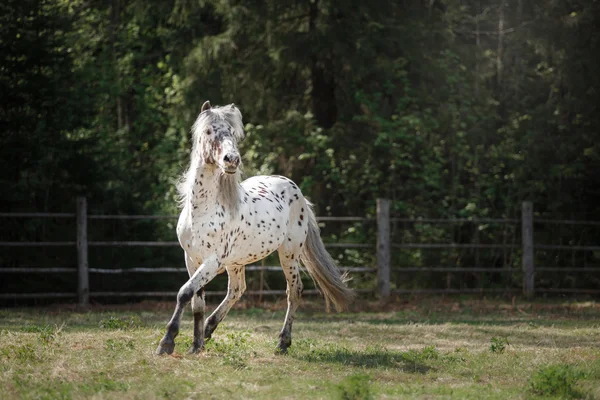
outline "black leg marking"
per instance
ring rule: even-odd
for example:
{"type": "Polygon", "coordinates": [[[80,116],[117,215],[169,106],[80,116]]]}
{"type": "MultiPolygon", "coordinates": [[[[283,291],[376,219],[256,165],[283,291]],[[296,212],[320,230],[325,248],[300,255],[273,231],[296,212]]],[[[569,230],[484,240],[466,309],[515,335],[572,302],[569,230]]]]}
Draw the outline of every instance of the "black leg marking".
{"type": "Polygon", "coordinates": [[[189,354],[196,354],[204,350],[205,346],[204,333],[203,327],[204,317],[204,312],[194,313],[194,338],[192,346],[189,350],[189,354]]]}
{"type": "Polygon", "coordinates": [[[191,288],[187,288],[189,289],[179,291],[177,298],[178,303],[182,305],[184,307],[190,302],[194,294],[193,290],[191,288]]]}
{"type": "Polygon", "coordinates": [[[204,294],[204,289],[200,288],[196,293],[196,297],[192,298],[192,307],[194,319],[193,328],[194,328],[193,333],[194,337],[193,341],[192,346],[189,350],[189,354],[196,354],[204,350],[205,346],[204,333],[205,305],[204,294]]]}
{"type": "Polygon", "coordinates": [[[211,315],[213,316],[209,317],[205,324],[205,329],[204,334],[205,340],[209,340],[210,339],[218,324],[217,319],[215,315],[211,315]]]}
{"type": "Polygon", "coordinates": [[[292,342],[291,333],[288,329],[284,329],[280,334],[279,337],[280,339],[276,349],[276,354],[287,354],[288,348],[291,346],[292,342]]]}
{"type": "Polygon", "coordinates": [[[185,306],[189,303],[194,294],[193,290],[190,288],[181,288],[177,296],[177,305],[173,316],[167,326],[167,330],[164,336],[159,343],[156,354],[160,355],[165,353],[169,355],[173,353],[175,345],[175,338],[179,332],[179,322],[185,306]]]}
{"type": "Polygon", "coordinates": [[[171,321],[167,326],[167,330],[164,336],[159,343],[159,345],[156,351],[156,355],[168,354],[172,354],[174,350],[175,346],[175,338],[178,334],[179,330],[179,325],[171,321]]]}

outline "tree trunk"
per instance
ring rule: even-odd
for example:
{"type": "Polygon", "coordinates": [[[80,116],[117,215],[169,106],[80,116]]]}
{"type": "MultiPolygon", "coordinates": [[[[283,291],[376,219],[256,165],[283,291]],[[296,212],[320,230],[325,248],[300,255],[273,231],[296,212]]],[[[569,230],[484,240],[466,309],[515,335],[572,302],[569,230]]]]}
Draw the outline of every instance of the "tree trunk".
{"type": "MultiPolygon", "coordinates": [[[[116,43],[117,39],[116,36],[120,24],[121,0],[112,0],[110,12],[110,24],[111,30],[110,35],[111,53],[112,63],[115,69],[117,69],[117,54],[116,43]]],[[[124,110],[122,98],[120,93],[118,93],[115,102],[117,121],[117,129],[121,129],[125,125],[124,120],[124,110]]],[[[118,70],[116,70],[117,80],[120,84],[120,74],[118,70]]]]}
{"type": "MultiPolygon", "coordinates": [[[[515,69],[516,67],[515,76],[515,92],[516,98],[520,98],[521,94],[520,92],[521,82],[523,71],[521,64],[521,51],[517,51],[515,58],[515,69]]],[[[523,4],[522,0],[518,0],[517,9],[517,13],[516,24],[517,28],[520,28],[523,21],[523,4]]]]}
{"type": "Polygon", "coordinates": [[[477,12],[475,20],[476,24],[476,29],[475,33],[476,37],[476,41],[475,72],[476,76],[475,77],[475,96],[478,97],[479,93],[480,68],[481,41],[480,32],[481,5],[481,1],[479,1],[477,7],[477,12]]]}
{"type": "Polygon", "coordinates": [[[502,91],[503,71],[503,56],[504,34],[504,4],[500,4],[498,11],[498,32],[497,55],[497,80],[498,92],[502,91]]]}

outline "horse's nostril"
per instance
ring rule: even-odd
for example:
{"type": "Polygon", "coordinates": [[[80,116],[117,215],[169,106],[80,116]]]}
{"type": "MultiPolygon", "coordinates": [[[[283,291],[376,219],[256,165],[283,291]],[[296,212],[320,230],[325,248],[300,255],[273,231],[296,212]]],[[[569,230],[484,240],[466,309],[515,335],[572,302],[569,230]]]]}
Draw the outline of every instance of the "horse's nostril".
{"type": "Polygon", "coordinates": [[[236,166],[239,165],[240,161],[240,157],[238,155],[234,154],[227,154],[223,157],[223,161],[228,164],[231,164],[236,166]]]}

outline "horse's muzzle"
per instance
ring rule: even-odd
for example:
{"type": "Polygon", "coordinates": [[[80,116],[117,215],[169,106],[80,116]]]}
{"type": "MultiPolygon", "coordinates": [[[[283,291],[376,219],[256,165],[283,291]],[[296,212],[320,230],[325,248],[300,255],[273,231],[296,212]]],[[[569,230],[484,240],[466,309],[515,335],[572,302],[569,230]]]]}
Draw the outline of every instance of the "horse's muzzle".
{"type": "Polygon", "coordinates": [[[227,153],[223,158],[223,171],[228,174],[234,174],[236,173],[241,161],[239,154],[235,153],[227,153]]]}

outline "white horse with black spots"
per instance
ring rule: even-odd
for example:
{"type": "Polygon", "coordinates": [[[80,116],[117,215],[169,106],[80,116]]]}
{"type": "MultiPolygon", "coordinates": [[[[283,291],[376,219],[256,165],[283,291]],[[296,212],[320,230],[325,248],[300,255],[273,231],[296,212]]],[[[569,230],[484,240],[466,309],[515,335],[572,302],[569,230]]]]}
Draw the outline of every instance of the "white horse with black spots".
{"type": "Polygon", "coordinates": [[[255,176],[240,183],[240,156],[236,143],[244,138],[242,115],[236,106],[213,107],[206,101],[192,129],[193,140],[190,166],[178,187],[181,196],[182,208],[177,227],[178,240],[185,253],[185,261],[190,277],[178,292],[176,308],[156,352],[160,354],[173,352],[183,309],[191,300],[194,319],[194,338],[190,353],[199,352],[233,305],[245,291],[245,265],[255,262],[278,250],[280,262],[287,281],[287,311],[277,347],[278,352],[285,353],[291,344],[292,323],[303,289],[299,267],[301,261],[322,292],[328,306],[331,302],[338,311],[344,309],[355,295],[346,285],[346,278],[340,272],[323,245],[316,220],[310,204],[293,181],[281,176],[255,176]],[[228,287],[226,297],[205,322],[205,309],[204,288],[218,273],[228,272],[228,287]]]}

